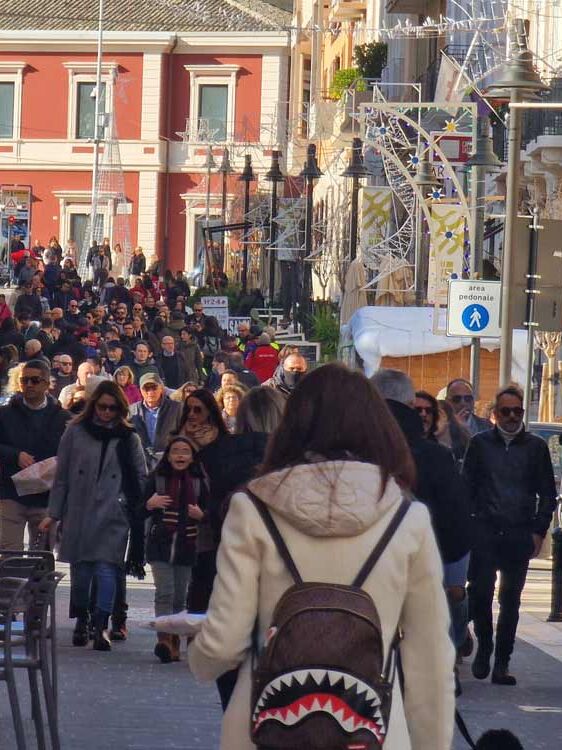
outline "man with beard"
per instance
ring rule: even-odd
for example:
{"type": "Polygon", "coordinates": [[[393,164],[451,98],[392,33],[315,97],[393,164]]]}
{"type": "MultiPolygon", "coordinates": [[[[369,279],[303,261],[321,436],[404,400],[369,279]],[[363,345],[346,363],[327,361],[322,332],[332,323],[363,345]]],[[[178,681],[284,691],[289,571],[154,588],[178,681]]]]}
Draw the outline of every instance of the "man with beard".
{"type": "Polygon", "coordinates": [[[538,555],[555,509],[557,495],[549,449],[542,439],[526,431],[523,422],[523,395],[518,386],[510,385],[499,391],[496,397],[494,410],[496,428],[474,435],[469,445],[463,471],[469,487],[472,516],[474,520],[474,542],[469,571],[469,604],[479,648],[471,668],[476,679],[484,679],[490,674],[490,659],[494,652],[493,684],[516,686],[516,678],[508,672],[509,662],[513,650],[518,622],[521,593],[525,584],[530,559],[538,555]],[[499,608],[494,651],[492,608],[497,571],[500,571],[499,608]]]}
{"type": "Polygon", "coordinates": [[[272,387],[288,398],[300,380],[307,373],[307,361],[303,355],[296,353],[289,355],[277,368],[272,378],[266,380],[262,385],[272,387]]]}

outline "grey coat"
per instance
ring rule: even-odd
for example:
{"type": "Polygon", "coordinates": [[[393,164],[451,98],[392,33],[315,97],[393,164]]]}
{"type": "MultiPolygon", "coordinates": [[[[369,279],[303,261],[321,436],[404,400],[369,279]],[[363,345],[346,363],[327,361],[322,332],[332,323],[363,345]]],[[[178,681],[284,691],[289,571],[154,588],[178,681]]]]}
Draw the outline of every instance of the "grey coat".
{"type": "MultiPolygon", "coordinates": [[[[129,528],[125,498],[122,488],[122,474],[117,454],[117,439],[109,441],[101,472],[98,474],[103,444],[91,436],[81,424],[69,426],[63,436],[59,446],[56,476],[50,494],[47,515],[63,522],[62,538],[59,559],[72,564],[84,561],[102,561],[120,565],[124,564],[129,528]]],[[[130,463],[135,467],[140,485],[144,487],[147,471],[143,449],[138,435],[132,433],[130,441],[132,452],[130,463]]]]}

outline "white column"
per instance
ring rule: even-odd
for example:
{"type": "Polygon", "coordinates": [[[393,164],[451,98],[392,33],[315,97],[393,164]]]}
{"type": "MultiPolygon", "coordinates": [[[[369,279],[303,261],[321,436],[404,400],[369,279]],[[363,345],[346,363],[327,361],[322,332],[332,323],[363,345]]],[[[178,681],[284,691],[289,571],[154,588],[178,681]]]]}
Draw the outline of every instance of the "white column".
{"type": "Polygon", "coordinates": [[[288,100],[288,57],[284,52],[262,56],[261,116],[260,125],[260,140],[263,145],[270,145],[274,148],[283,142],[283,133],[286,126],[286,107],[284,103],[288,100]]]}
{"type": "Polygon", "coordinates": [[[158,140],[160,133],[160,109],[162,98],[161,94],[162,82],[162,54],[150,54],[144,53],[143,59],[142,102],[141,129],[141,140],[158,140]]]}
{"type": "Polygon", "coordinates": [[[154,171],[140,171],[139,177],[138,218],[138,244],[142,246],[145,251],[146,258],[148,258],[159,250],[155,247],[156,239],[157,208],[158,204],[158,172],[154,171]]]}

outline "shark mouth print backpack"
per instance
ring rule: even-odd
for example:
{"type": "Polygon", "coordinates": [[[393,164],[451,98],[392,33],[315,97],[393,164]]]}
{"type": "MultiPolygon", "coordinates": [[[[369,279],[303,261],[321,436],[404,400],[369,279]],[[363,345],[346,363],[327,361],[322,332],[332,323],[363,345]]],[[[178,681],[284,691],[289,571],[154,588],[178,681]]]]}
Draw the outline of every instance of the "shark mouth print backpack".
{"type": "Polygon", "coordinates": [[[385,661],[380,618],[372,598],[361,588],[404,518],[410,503],[403,500],[378,543],[350,586],[325,583],[304,583],[282,537],[266,507],[260,499],[249,493],[295,583],[278,601],[264,645],[253,664],[252,690],[251,740],[261,750],[382,750],[388,730],[397,655],[398,635],[394,640],[385,661]]]}

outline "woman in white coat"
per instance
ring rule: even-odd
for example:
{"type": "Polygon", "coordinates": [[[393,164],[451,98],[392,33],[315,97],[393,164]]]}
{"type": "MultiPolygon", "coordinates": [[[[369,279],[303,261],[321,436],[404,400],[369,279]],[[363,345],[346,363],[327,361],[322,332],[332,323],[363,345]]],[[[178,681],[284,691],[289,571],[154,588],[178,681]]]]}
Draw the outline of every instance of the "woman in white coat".
{"type": "MultiPolygon", "coordinates": [[[[269,444],[262,476],[249,483],[250,490],[266,504],[305,582],[350,584],[389,524],[414,476],[412,460],[401,432],[380,396],[364,376],[335,363],[314,370],[301,381],[289,400],[285,417],[269,444]]],[[[413,502],[398,530],[363,587],[371,595],[380,616],[386,654],[399,626],[404,635],[400,648],[405,683],[403,698],[396,679],[384,750],[450,750],[454,721],[454,650],[448,635],[448,610],[442,584],[442,567],[427,509],[421,503],[413,502]]],[[[276,603],[293,582],[254,504],[243,491],[234,495],[223,528],[215,582],[207,618],[188,651],[190,667],[197,678],[210,681],[241,664],[240,675],[223,720],[221,750],[250,750],[255,747],[250,740],[252,633],[257,620],[259,645],[263,645],[276,603]]]]}

